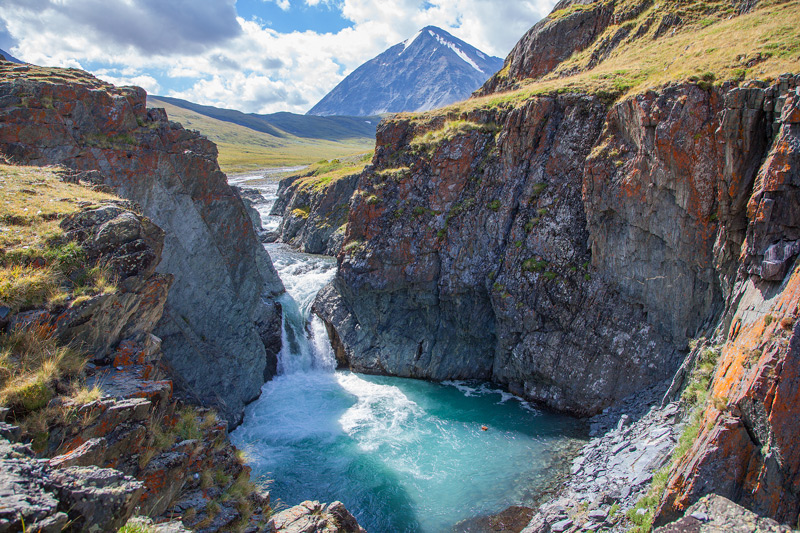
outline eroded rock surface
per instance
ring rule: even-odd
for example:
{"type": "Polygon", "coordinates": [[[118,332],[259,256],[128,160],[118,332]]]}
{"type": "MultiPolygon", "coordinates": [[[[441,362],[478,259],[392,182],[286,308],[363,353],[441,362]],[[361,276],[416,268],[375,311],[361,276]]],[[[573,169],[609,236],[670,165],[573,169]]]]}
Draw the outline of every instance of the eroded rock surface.
{"type": "Polygon", "coordinates": [[[342,503],[337,501],[330,504],[322,504],[316,501],[307,501],[276,514],[267,525],[267,531],[273,531],[277,533],[365,533],[364,529],[359,526],[355,519],[346,509],[342,503]]]}

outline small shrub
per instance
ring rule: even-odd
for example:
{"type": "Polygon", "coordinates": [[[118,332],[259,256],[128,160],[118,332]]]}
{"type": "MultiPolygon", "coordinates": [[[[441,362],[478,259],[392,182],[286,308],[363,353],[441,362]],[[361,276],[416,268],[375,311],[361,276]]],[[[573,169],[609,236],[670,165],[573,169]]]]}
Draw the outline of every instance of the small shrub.
{"type": "Polygon", "coordinates": [[[543,275],[546,279],[550,281],[554,280],[557,276],[556,272],[548,271],[543,274],[543,275]]]}
{"type": "Polygon", "coordinates": [[[201,433],[197,417],[197,413],[192,407],[185,407],[180,411],[178,421],[175,427],[175,431],[180,440],[198,440],[202,438],[202,433],[201,433]]]}
{"type": "Polygon", "coordinates": [[[542,260],[533,258],[529,258],[523,262],[522,267],[523,271],[532,272],[540,272],[544,270],[548,265],[547,261],[542,260]]]}
{"type": "Polygon", "coordinates": [[[487,207],[493,211],[498,211],[501,205],[501,201],[496,199],[491,201],[487,204],[487,207]]]}
{"type": "Polygon", "coordinates": [[[81,405],[85,405],[95,401],[101,398],[103,391],[99,386],[95,385],[91,389],[86,387],[81,387],[74,393],[70,397],[74,402],[81,405]]]}
{"type": "Polygon", "coordinates": [[[424,207],[420,206],[415,206],[412,211],[412,214],[417,217],[422,215],[426,213],[426,209],[424,207]]]}
{"type": "Polygon", "coordinates": [[[293,209],[291,212],[292,215],[297,218],[308,219],[310,212],[310,208],[306,206],[301,207],[293,209]]]}
{"type": "Polygon", "coordinates": [[[360,240],[352,240],[343,247],[343,251],[348,254],[354,253],[360,250],[364,247],[364,242],[360,240]]]}
{"type": "Polygon", "coordinates": [[[142,517],[131,517],[127,523],[119,529],[117,533],[156,533],[157,530],[149,519],[142,517]]]}

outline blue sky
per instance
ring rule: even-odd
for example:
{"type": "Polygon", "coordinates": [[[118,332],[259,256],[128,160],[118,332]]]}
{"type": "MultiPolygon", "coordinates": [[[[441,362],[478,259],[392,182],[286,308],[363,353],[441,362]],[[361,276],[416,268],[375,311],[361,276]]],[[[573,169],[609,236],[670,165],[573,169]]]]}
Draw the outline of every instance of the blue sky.
{"type": "Polygon", "coordinates": [[[0,48],[33,64],[82,68],[112,83],[141,85],[151,94],[173,96],[209,105],[260,113],[283,111],[304,113],[350,72],[385,49],[414,35],[419,29],[427,25],[438,26],[489,54],[504,58],[519,38],[554,6],[553,0],[90,0],[4,0],[0,13],[0,48]]]}

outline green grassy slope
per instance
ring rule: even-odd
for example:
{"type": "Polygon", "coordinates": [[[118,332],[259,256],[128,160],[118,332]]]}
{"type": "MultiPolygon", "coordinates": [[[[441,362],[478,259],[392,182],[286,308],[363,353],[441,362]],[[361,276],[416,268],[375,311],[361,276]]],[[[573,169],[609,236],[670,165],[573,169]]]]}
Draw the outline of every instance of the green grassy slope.
{"type": "Polygon", "coordinates": [[[157,97],[148,97],[148,106],[165,108],[170,119],[181,123],[187,128],[199,131],[218,145],[220,167],[227,173],[239,173],[260,168],[305,165],[324,159],[363,153],[373,148],[378,118],[334,117],[348,120],[322,123],[312,120],[304,121],[297,119],[317,119],[325,117],[308,117],[286,113],[278,113],[274,125],[255,115],[248,115],[235,111],[202,106],[176,99],[157,97]],[[242,117],[257,117],[251,122],[257,129],[231,121],[242,117]]]}

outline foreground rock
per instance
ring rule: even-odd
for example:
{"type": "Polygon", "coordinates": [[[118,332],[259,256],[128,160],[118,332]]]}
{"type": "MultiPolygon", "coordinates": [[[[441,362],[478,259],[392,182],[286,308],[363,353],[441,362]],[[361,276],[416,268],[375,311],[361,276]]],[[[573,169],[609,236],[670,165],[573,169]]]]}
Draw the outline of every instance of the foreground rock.
{"type": "Polygon", "coordinates": [[[126,523],[143,490],[142,483],[115,470],[93,467],[71,467],[56,471],[45,462],[36,461],[30,449],[0,438],[0,495],[4,504],[0,508],[0,531],[28,531],[59,532],[68,527],[77,531],[115,531],[126,523]]]}
{"type": "Polygon", "coordinates": [[[337,501],[330,504],[321,504],[316,501],[307,501],[296,506],[276,514],[267,525],[267,531],[273,531],[277,533],[366,533],[364,529],[360,527],[355,519],[346,509],[342,503],[337,501]]]}
{"type": "Polygon", "coordinates": [[[284,289],[253,229],[253,225],[239,196],[229,186],[216,161],[217,149],[209,140],[168,120],[164,110],[146,110],[146,92],[137,88],[116,88],[75,69],[47,69],[31,66],[21,70],[6,62],[0,62],[0,154],[11,162],[38,165],[62,165],[72,170],[72,180],[113,188],[116,193],[139,204],[145,214],[166,232],[160,272],[174,275],[174,283],[156,331],[177,386],[194,399],[217,408],[231,424],[240,420],[244,404],[258,396],[262,383],[272,375],[280,345],[280,311],[273,300],[284,289]]]}
{"type": "Polygon", "coordinates": [[[704,497],[686,510],[686,516],[668,525],[654,529],[654,533],[683,533],[687,532],[706,533],[726,532],[731,533],[782,533],[792,531],[790,527],[782,525],[771,519],[761,517],[721,496],[713,494],[704,497]]]}

